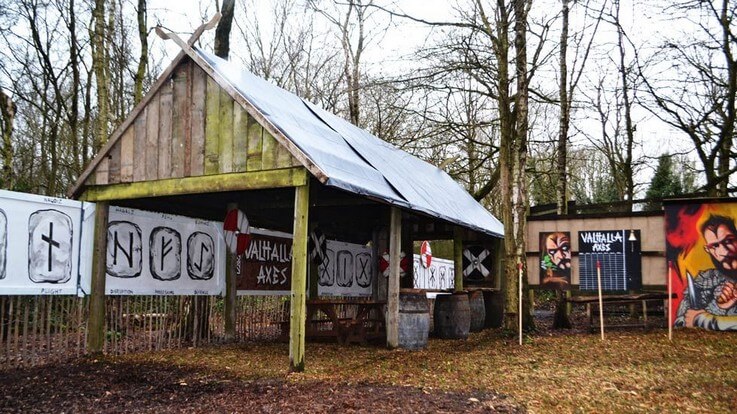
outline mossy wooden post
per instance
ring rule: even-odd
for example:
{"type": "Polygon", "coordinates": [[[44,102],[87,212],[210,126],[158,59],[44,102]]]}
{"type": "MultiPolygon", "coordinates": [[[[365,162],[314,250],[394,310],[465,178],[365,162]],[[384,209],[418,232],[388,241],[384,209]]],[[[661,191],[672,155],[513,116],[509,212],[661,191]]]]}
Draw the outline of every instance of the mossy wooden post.
{"type": "Polygon", "coordinates": [[[398,347],[399,331],[398,327],[399,313],[400,268],[401,234],[401,210],[396,207],[391,207],[389,238],[389,257],[390,271],[388,284],[387,303],[386,331],[387,341],[387,348],[393,349],[398,347]]]}
{"type": "MultiPolygon", "coordinates": [[[[237,258],[237,254],[228,250],[226,253],[226,261],[225,296],[224,304],[225,310],[224,318],[225,330],[225,340],[229,342],[235,339],[236,304],[236,279],[234,263],[237,258]]],[[[227,206],[227,211],[236,210],[238,209],[238,204],[234,203],[229,203],[227,206]]]]}
{"type": "Polygon", "coordinates": [[[292,262],[291,308],[290,325],[290,372],[304,372],[306,296],[307,248],[308,226],[309,194],[309,183],[301,186],[297,186],[295,192],[292,262]]]}
{"type": "Polygon", "coordinates": [[[108,202],[98,202],[96,206],[93,256],[91,290],[89,306],[89,315],[87,329],[87,350],[89,354],[95,355],[102,354],[105,340],[104,324],[105,318],[105,290],[106,268],[107,234],[108,212],[108,202]]]}
{"type": "Polygon", "coordinates": [[[460,228],[456,227],[454,230],[454,237],[453,241],[454,251],[454,279],[455,291],[459,292],[463,291],[463,255],[463,251],[462,232],[460,228]]]}

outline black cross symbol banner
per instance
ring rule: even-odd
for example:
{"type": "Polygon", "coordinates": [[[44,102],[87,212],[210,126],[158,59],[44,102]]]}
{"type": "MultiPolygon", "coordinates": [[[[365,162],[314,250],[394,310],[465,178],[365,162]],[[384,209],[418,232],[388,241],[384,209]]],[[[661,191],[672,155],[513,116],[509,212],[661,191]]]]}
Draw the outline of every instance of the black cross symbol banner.
{"type": "Polygon", "coordinates": [[[53,247],[59,248],[60,246],[59,242],[55,241],[53,238],[53,222],[49,222],[49,235],[47,236],[42,234],[41,239],[49,244],[48,249],[48,272],[52,271],[52,263],[53,247]]]}
{"type": "Polygon", "coordinates": [[[359,284],[363,287],[367,287],[370,283],[370,279],[368,271],[370,261],[367,257],[364,261],[364,259],[360,257],[356,257],[359,263],[358,269],[359,273],[357,276],[357,280],[359,284]]]}
{"type": "Polygon", "coordinates": [[[485,278],[490,274],[491,262],[491,256],[489,251],[480,246],[469,246],[463,253],[463,276],[472,280],[480,280],[485,278]]]}
{"type": "Polygon", "coordinates": [[[317,263],[322,263],[325,261],[327,248],[327,241],[324,235],[317,227],[310,235],[308,245],[308,249],[310,258],[317,263]]]}
{"type": "Polygon", "coordinates": [[[322,286],[332,286],[334,283],[334,281],[330,274],[329,269],[330,260],[328,255],[326,254],[322,262],[318,267],[319,277],[319,284],[322,286]]]}

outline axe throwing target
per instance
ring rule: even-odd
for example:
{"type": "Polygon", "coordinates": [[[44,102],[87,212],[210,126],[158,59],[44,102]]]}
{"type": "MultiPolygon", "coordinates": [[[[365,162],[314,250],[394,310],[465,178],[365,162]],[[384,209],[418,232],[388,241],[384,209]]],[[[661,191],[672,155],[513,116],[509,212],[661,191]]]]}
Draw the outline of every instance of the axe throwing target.
{"type": "Polygon", "coordinates": [[[490,251],[482,246],[468,246],[463,252],[463,259],[462,263],[463,267],[463,276],[469,280],[482,280],[490,275],[492,266],[490,251]]]}

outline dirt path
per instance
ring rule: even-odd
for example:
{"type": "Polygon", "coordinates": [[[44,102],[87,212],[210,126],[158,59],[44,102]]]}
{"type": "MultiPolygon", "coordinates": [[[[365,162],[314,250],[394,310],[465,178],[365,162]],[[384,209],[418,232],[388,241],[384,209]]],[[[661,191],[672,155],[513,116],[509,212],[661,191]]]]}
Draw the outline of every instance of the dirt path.
{"type": "Polygon", "coordinates": [[[441,412],[522,412],[503,397],[488,392],[456,393],[426,392],[419,388],[391,386],[362,383],[356,384],[332,384],[324,382],[297,383],[275,378],[246,381],[220,373],[208,372],[160,364],[104,361],[98,362],[91,361],[72,364],[0,372],[0,412],[93,412],[97,413],[138,412],[167,412],[288,413],[305,412],[318,413],[341,412],[353,413],[364,412],[430,413],[441,412]]]}

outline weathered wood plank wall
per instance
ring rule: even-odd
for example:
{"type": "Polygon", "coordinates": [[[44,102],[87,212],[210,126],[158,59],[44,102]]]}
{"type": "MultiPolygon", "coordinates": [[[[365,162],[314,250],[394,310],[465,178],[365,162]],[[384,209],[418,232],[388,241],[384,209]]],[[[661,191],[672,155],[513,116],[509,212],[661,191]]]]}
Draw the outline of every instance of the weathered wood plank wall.
{"type": "Polygon", "coordinates": [[[170,79],[156,94],[139,114],[87,181],[87,185],[101,185],[238,172],[271,170],[300,166],[299,162],[267,131],[223,90],[215,81],[190,60],[184,60],[174,71],[170,79]]]}

